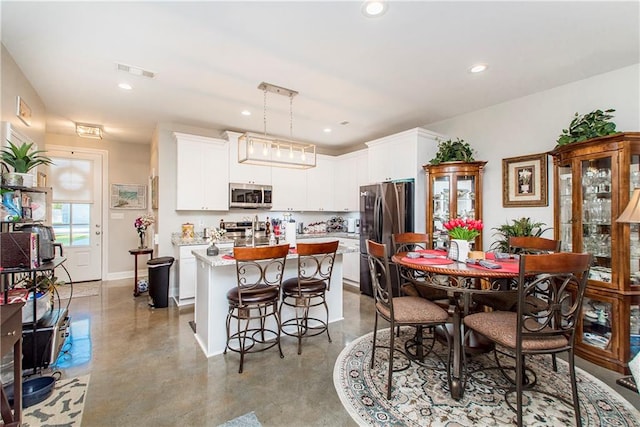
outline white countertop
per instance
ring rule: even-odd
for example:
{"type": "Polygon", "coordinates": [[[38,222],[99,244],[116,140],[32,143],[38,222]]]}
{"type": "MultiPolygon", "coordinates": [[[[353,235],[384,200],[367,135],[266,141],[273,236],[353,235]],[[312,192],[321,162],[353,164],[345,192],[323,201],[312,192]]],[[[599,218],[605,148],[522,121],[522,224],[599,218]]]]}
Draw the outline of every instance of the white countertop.
{"type": "MultiPolygon", "coordinates": [[[[205,249],[192,250],[193,255],[199,260],[213,267],[231,265],[235,265],[235,259],[232,258],[228,259],[224,257],[224,253],[214,256],[208,256],[205,249]]],[[[349,246],[340,244],[336,253],[339,254],[352,253],[359,252],[358,248],[354,246],[349,246]]],[[[287,259],[292,259],[297,258],[297,253],[290,253],[287,257],[287,259]]],[[[328,235],[323,237],[329,237],[328,235]]],[[[337,233],[331,233],[334,234],[339,234],[337,233]]],[[[322,237],[320,236],[314,236],[317,237],[322,237]]]]}
{"type": "MultiPolygon", "coordinates": [[[[319,233],[297,234],[295,239],[299,240],[317,238],[342,238],[359,240],[359,234],[355,233],[337,232],[331,233],[319,233]]],[[[196,233],[196,236],[192,239],[183,239],[181,233],[172,233],[171,242],[175,246],[203,245],[212,243],[210,239],[204,239],[200,233],[196,233]]]]}

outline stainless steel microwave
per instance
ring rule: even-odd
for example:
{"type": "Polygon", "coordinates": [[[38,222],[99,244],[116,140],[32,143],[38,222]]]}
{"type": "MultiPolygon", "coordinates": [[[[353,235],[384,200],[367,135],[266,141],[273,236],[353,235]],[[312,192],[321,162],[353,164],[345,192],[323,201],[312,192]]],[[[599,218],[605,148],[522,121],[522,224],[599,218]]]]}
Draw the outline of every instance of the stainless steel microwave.
{"type": "Polygon", "coordinates": [[[268,185],[247,184],[239,183],[229,183],[229,208],[263,208],[268,209],[272,207],[272,186],[268,185]]]}

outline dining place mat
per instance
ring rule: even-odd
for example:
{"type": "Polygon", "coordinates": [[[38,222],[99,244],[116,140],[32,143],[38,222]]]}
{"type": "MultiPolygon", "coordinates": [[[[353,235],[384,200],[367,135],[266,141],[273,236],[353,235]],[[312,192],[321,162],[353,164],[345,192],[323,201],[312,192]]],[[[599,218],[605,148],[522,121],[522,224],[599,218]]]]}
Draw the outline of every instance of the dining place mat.
{"type": "Polygon", "coordinates": [[[415,258],[403,257],[401,261],[414,264],[425,265],[445,265],[452,264],[456,261],[450,259],[442,258],[415,258]]]}
{"type": "Polygon", "coordinates": [[[447,254],[447,252],[442,250],[426,249],[421,249],[414,251],[423,254],[435,255],[440,256],[446,256],[447,254]]]}

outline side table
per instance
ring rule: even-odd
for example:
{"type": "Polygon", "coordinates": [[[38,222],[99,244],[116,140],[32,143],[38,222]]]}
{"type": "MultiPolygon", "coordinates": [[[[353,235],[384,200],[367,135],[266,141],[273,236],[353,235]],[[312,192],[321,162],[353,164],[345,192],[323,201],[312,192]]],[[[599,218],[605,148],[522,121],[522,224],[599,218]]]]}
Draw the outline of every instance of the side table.
{"type": "Polygon", "coordinates": [[[137,248],[135,249],[129,249],[129,253],[134,256],[134,291],[133,296],[136,297],[140,295],[138,291],[138,255],[150,255],[149,259],[153,259],[153,249],[149,248],[137,248]]]}

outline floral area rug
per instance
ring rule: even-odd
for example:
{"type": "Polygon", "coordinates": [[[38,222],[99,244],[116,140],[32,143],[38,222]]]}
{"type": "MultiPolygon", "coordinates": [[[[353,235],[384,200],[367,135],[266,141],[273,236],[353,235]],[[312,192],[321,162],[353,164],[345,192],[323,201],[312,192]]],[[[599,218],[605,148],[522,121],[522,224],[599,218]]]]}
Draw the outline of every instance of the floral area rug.
{"type": "Polygon", "coordinates": [[[71,298],[75,298],[93,296],[101,294],[100,293],[102,281],[92,281],[90,282],[83,282],[73,283],[73,285],[66,284],[57,286],[56,289],[57,293],[54,295],[55,299],[66,300],[71,298]]]}
{"type": "MultiPolygon", "coordinates": [[[[392,426],[494,426],[515,424],[515,414],[504,401],[504,394],[509,384],[498,370],[488,370],[476,373],[468,378],[463,399],[457,401],[450,397],[444,363],[433,357],[428,366],[422,366],[414,362],[404,371],[394,372],[392,399],[387,401],[386,396],[388,347],[377,347],[374,368],[370,368],[372,341],[372,332],[355,340],[341,352],[334,367],[334,384],[343,405],[358,425],[392,426]]],[[[577,368],[577,378],[582,422],[583,426],[640,426],[640,412],[611,388],[586,372],[577,368]]],[[[559,401],[539,393],[524,393],[525,408],[523,424],[529,426],[575,425],[573,409],[559,401]]],[[[570,398],[568,363],[558,359],[558,372],[553,372],[549,356],[540,356],[526,362],[537,374],[539,387],[564,393],[570,398]]],[[[485,366],[495,366],[493,352],[483,355],[477,355],[467,359],[467,369],[472,372],[485,366]]],[[[397,348],[404,349],[404,342],[412,336],[414,329],[402,328],[400,337],[396,339],[397,348]]],[[[389,330],[378,331],[378,343],[388,346],[389,330]]],[[[394,366],[407,365],[407,358],[400,353],[394,360],[394,366]]],[[[436,344],[436,351],[443,355],[446,351],[442,344],[436,344]]],[[[515,392],[509,397],[515,403],[515,392]]]]}
{"type": "Polygon", "coordinates": [[[86,375],[81,377],[68,379],[60,379],[56,381],[55,387],[51,395],[45,400],[36,405],[24,409],[23,416],[23,427],[57,427],[61,426],[72,427],[77,427],[81,426],[82,416],[90,375],[86,375]]]}

